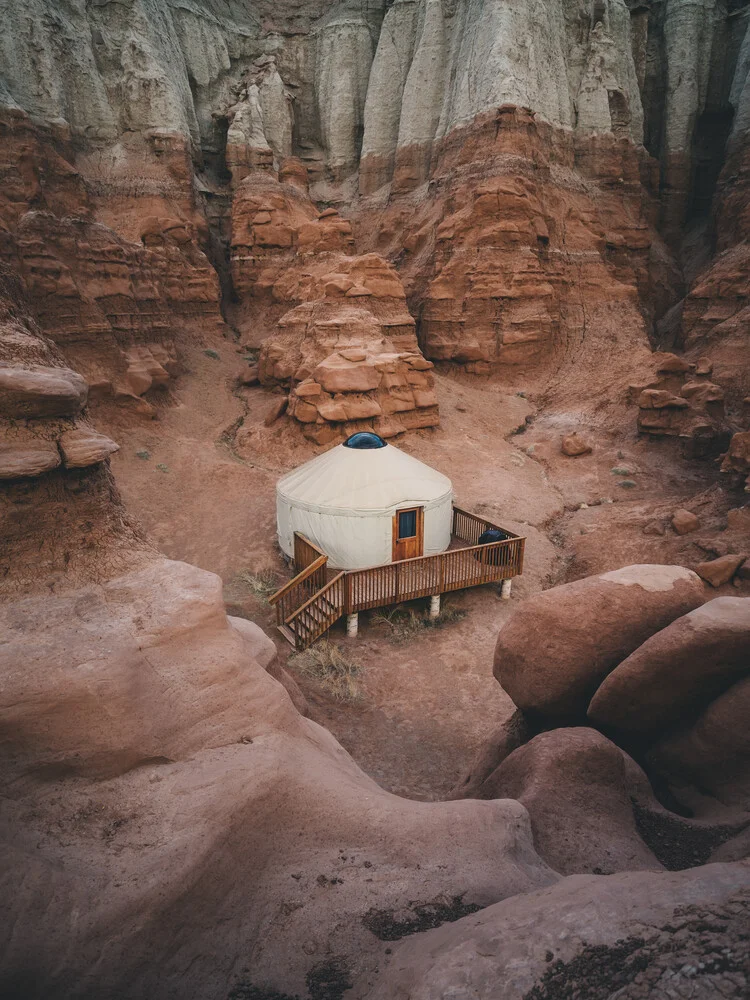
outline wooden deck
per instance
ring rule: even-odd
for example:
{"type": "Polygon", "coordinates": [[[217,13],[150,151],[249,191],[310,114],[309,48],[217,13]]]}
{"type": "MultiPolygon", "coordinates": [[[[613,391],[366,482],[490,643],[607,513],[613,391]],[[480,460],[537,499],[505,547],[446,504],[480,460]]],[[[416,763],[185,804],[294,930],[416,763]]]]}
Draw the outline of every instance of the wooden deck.
{"type": "Polygon", "coordinates": [[[302,534],[294,533],[294,564],[298,574],[269,600],[276,607],[278,627],[298,650],[307,648],[343,615],[505,580],[521,574],[523,569],[525,539],[501,528],[509,537],[502,541],[478,545],[478,539],[485,531],[499,526],[454,506],[452,540],[450,549],[436,555],[422,556],[360,570],[343,571],[329,579],[328,557],[302,534]]]}

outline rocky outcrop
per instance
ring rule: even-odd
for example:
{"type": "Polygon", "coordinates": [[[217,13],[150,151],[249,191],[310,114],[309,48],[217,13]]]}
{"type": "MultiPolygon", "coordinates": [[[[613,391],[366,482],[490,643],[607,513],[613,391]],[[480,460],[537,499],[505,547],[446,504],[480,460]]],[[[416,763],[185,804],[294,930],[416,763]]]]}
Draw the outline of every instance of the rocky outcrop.
{"type": "Polygon", "coordinates": [[[657,631],[702,603],[705,589],[695,573],[680,566],[631,566],[557,587],[528,599],[520,605],[499,633],[495,651],[495,676],[520,709],[552,719],[573,719],[583,717],[596,690],[615,667],[657,631]]]}
{"type": "Polygon", "coordinates": [[[0,265],[0,483],[2,487],[3,543],[0,559],[0,595],[52,589],[66,580],[96,579],[118,567],[138,565],[148,547],[139,532],[121,509],[108,467],[107,459],[119,446],[88,423],[86,411],[88,388],[83,378],[67,366],[60,353],[32,320],[19,281],[0,265]]]}
{"type": "Polygon", "coordinates": [[[660,864],[641,839],[634,819],[624,754],[612,743],[593,729],[573,728],[542,733],[514,751],[497,766],[477,790],[477,797],[484,799],[514,798],[529,810],[536,849],[551,867],[562,874],[585,873],[605,874],[642,869],[660,870],[660,864]]]}
{"type": "Polygon", "coordinates": [[[729,439],[730,426],[725,417],[725,390],[715,381],[713,361],[704,356],[692,363],[682,357],[670,353],[656,352],[651,359],[652,374],[650,379],[629,386],[630,397],[639,407],[637,427],[639,432],[655,437],[677,437],[684,443],[687,455],[701,457],[721,452],[729,439]]]}
{"type": "Polygon", "coordinates": [[[681,617],[654,634],[612,671],[599,687],[588,709],[589,718],[605,729],[641,739],[665,732],[681,720],[692,716],[750,671],[750,601],[744,598],[723,597],[713,600],[681,617]]]}

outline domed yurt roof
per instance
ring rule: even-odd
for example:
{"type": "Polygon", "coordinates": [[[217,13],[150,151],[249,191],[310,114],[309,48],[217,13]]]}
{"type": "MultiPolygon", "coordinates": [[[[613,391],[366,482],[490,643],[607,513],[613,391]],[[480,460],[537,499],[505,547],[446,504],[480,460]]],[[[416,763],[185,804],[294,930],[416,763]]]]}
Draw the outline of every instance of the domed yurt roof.
{"type": "Polygon", "coordinates": [[[362,432],[299,467],[278,481],[277,495],[295,507],[328,514],[350,514],[356,511],[361,516],[376,515],[390,510],[406,502],[429,506],[452,496],[452,483],[446,476],[369,432],[362,432]]]}

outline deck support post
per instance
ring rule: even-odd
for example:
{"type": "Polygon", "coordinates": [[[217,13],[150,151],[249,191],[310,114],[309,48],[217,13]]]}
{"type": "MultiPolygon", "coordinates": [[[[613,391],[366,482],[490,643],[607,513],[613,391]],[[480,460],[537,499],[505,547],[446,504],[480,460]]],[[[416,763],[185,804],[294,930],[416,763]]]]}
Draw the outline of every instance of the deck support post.
{"type": "Polygon", "coordinates": [[[509,600],[511,596],[512,582],[511,578],[506,580],[502,581],[501,588],[501,599],[505,600],[509,600]]]}
{"type": "Polygon", "coordinates": [[[358,634],[358,613],[347,614],[346,624],[347,636],[350,638],[356,638],[358,634]]]}
{"type": "Polygon", "coordinates": [[[435,620],[439,617],[440,613],[441,596],[438,594],[430,597],[429,616],[430,620],[435,620]]]}

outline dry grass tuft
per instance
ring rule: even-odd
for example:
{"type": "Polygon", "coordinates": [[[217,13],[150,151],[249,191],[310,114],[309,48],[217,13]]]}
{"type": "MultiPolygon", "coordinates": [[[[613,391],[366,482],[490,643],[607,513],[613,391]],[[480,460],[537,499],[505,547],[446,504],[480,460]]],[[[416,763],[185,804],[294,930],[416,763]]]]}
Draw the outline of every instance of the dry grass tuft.
{"type": "Polygon", "coordinates": [[[288,662],[295,671],[318,684],[327,695],[335,701],[352,702],[360,700],[362,693],[358,678],[361,672],[361,666],[346,656],[337,645],[327,640],[320,640],[304,652],[292,655],[288,662]]]}
{"type": "Polygon", "coordinates": [[[253,574],[249,571],[243,571],[237,574],[237,579],[247,587],[256,598],[267,603],[269,598],[279,589],[279,586],[276,573],[272,570],[266,569],[253,574]]]}
{"type": "Polygon", "coordinates": [[[405,643],[419,635],[426,629],[443,627],[461,620],[466,617],[467,612],[452,605],[443,604],[440,614],[436,619],[431,619],[424,613],[420,613],[412,608],[397,607],[389,610],[379,610],[374,612],[372,616],[372,624],[386,626],[390,631],[391,641],[397,644],[405,643]]]}

